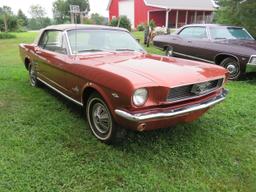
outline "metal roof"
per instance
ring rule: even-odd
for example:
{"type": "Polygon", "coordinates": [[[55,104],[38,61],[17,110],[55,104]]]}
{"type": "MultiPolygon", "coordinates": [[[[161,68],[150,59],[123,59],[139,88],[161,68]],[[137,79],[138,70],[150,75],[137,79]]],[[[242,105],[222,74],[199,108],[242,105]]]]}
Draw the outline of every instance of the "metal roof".
{"type": "Polygon", "coordinates": [[[99,25],[92,25],[76,24],[63,24],[59,25],[52,25],[45,28],[42,30],[62,30],[60,31],[67,30],[84,29],[94,29],[111,30],[116,30],[127,31],[126,29],[122,28],[114,27],[99,25]]]}
{"type": "MultiPolygon", "coordinates": [[[[187,10],[197,10],[214,11],[217,6],[214,0],[144,0],[144,3],[148,6],[156,7],[161,8],[168,9],[187,10]]],[[[108,11],[112,1],[113,0],[109,0],[109,3],[107,9],[108,11]]]]}
{"type": "Polygon", "coordinates": [[[215,9],[215,5],[213,1],[211,0],[144,0],[145,4],[148,6],[158,7],[161,8],[170,9],[189,10],[213,10],[215,9]]]}

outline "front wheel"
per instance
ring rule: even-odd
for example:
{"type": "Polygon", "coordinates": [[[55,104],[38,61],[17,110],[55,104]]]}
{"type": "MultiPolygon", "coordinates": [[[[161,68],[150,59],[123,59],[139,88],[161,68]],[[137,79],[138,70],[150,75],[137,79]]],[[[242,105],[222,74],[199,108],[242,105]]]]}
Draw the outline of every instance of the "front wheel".
{"type": "Polygon", "coordinates": [[[169,47],[166,48],[166,54],[165,52],[166,56],[171,57],[173,57],[173,48],[169,46],[169,47]]]}
{"type": "Polygon", "coordinates": [[[238,80],[240,78],[241,74],[240,65],[238,61],[235,59],[230,57],[225,59],[221,62],[221,64],[220,65],[228,70],[229,74],[229,80],[238,80]]]}
{"type": "Polygon", "coordinates": [[[89,97],[86,107],[86,114],[89,126],[91,130],[95,137],[99,139],[101,141],[108,144],[115,142],[119,138],[120,134],[120,129],[116,124],[107,105],[103,99],[99,94],[95,93],[89,97]]]}

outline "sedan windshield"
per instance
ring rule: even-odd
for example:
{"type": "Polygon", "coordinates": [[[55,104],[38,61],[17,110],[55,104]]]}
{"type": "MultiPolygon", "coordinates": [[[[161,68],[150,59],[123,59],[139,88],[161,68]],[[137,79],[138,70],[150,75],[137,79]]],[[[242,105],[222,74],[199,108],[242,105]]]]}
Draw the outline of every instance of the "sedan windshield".
{"type": "Polygon", "coordinates": [[[73,54],[83,53],[90,52],[114,51],[144,51],[143,49],[138,43],[128,32],[116,30],[71,30],[73,31],[68,31],[68,36],[70,44],[72,51],[73,54]]]}
{"type": "Polygon", "coordinates": [[[250,35],[246,30],[242,28],[232,27],[210,27],[210,32],[212,39],[231,39],[248,40],[253,40],[253,39],[250,35]]]}

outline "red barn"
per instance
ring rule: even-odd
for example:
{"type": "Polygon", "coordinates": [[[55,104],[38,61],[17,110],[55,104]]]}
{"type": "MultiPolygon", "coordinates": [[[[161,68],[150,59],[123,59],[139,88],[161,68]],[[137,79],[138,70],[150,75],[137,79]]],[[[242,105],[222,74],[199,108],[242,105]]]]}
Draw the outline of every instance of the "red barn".
{"type": "Polygon", "coordinates": [[[185,24],[198,23],[207,23],[211,21],[213,12],[216,7],[214,0],[110,0],[108,5],[109,15],[109,20],[111,20],[122,15],[126,15],[130,20],[133,28],[140,24],[144,23],[148,23],[149,20],[153,19],[157,26],[164,26],[170,28],[176,28],[181,26],[185,24]]]}

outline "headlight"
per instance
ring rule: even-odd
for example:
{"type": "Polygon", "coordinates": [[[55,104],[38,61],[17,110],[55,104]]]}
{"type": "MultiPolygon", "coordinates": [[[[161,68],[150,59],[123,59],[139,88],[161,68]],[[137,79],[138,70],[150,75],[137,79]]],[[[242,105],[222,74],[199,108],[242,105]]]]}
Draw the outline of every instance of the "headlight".
{"type": "Polygon", "coordinates": [[[148,93],[147,89],[143,88],[139,88],[141,89],[137,89],[134,93],[132,98],[133,102],[136,106],[140,106],[144,105],[148,98],[148,93]]]}
{"type": "Polygon", "coordinates": [[[252,56],[249,63],[252,64],[256,65],[256,56],[252,56]]]}

